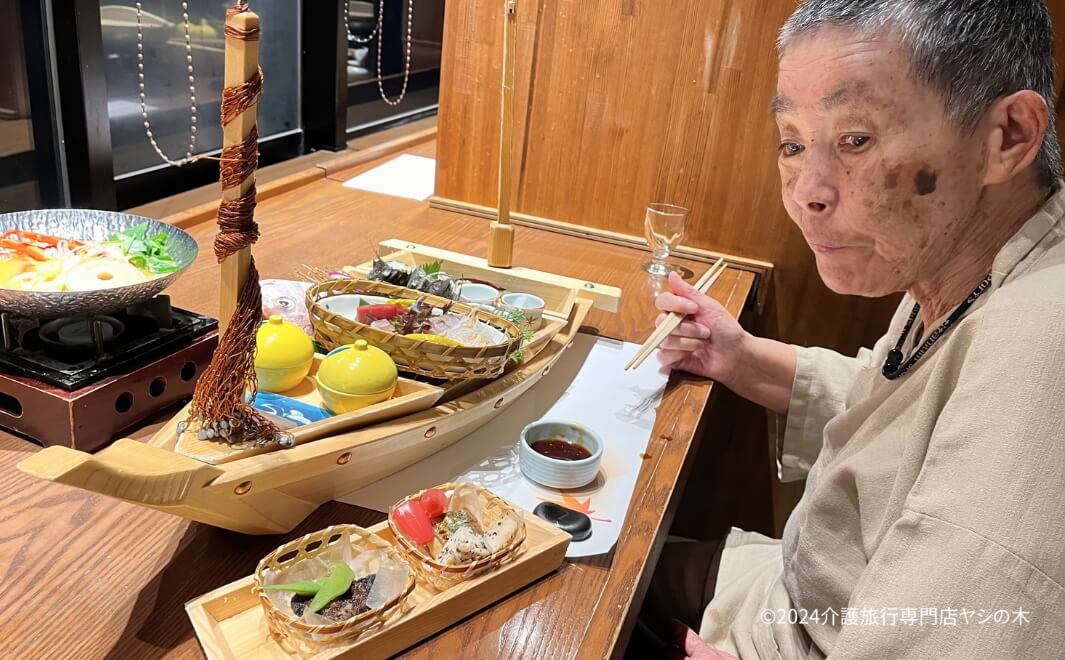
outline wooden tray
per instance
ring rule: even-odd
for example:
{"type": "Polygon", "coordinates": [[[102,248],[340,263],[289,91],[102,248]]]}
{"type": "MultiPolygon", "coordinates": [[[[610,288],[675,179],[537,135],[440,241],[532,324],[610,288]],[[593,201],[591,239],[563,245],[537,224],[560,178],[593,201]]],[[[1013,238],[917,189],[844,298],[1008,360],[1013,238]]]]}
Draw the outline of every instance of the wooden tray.
{"type": "MultiPolygon", "coordinates": [[[[446,391],[438,386],[401,377],[398,381],[396,391],[391,399],[348,413],[338,415],[310,424],[293,428],[289,431],[297,445],[303,443],[425,410],[434,406],[446,391]]],[[[232,447],[218,441],[198,439],[194,434],[186,433],[178,438],[175,447],[177,453],[211,464],[220,464],[275,450],[277,447],[232,447]]],[[[283,395],[319,407],[324,407],[314,379],[323,356],[316,354],[310,373],[301,385],[283,395]]],[[[180,414],[175,419],[185,419],[180,414]]],[[[176,435],[176,423],[172,432],[176,435]]]]}
{"type": "MultiPolygon", "coordinates": [[[[383,629],[365,635],[349,644],[335,647],[311,657],[318,659],[335,658],[384,658],[395,654],[442,630],[558,568],[561,564],[570,541],[568,534],[532,515],[525,514],[527,537],[515,560],[493,571],[440,592],[432,591],[419,576],[415,588],[403,605],[407,611],[394,615],[383,629]]],[[[254,577],[248,576],[188,602],[185,607],[208,659],[258,658],[292,658],[274,640],[269,633],[262,608],[252,589],[254,577]]],[[[396,541],[385,521],[368,529],[390,543],[396,541]]]]}
{"type": "MultiPolygon", "coordinates": [[[[384,261],[397,261],[414,267],[440,260],[443,271],[454,277],[466,277],[488,281],[509,291],[536,295],[545,301],[545,322],[548,315],[562,320],[568,318],[572,306],[583,284],[575,280],[536,272],[537,277],[527,276],[521,268],[504,270],[489,268],[483,260],[458,253],[423,246],[399,240],[391,240],[380,243],[379,254],[384,261]]],[[[372,267],[372,261],[343,268],[344,272],[357,277],[366,276],[372,267]]],[[[608,288],[587,282],[587,286],[608,288]]]]}

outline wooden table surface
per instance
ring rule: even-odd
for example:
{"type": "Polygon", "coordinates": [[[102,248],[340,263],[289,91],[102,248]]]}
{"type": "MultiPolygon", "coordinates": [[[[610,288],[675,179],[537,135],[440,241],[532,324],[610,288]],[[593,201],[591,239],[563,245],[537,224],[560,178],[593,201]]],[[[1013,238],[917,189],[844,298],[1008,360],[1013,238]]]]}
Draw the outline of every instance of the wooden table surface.
{"type": "MultiPolygon", "coordinates": [[[[106,658],[203,657],[183,606],[186,601],[252,572],[259,559],[284,541],[334,523],[372,524],[385,518],[382,514],[335,502],[322,506],[294,532],[283,538],[245,536],[79,490],[34,479],[16,470],[15,464],[38,448],[31,442],[0,432],[0,656],[15,658],[106,658]]],[[[489,657],[556,658],[621,656],[686,477],[685,468],[712,385],[704,379],[674,373],[661,406],[620,540],[611,554],[566,562],[560,570],[407,651],[408,658],[489,657]]],[[[344,189],[340,172],[264,201],[256,213],[264,234],[254,252],[263,278],[294,276],[301,265],[329,268],[366,261],[379,240],[398,238],[475,255],[484,255],[487,221],[429,209],[427,204],[344,189]]],[[[653,327],[656,284],[638,268],[648,253],[542,231],[517,227],[514,263],[621,287],[624,292],[617,315],[593,310],[585,324],[601,335],[640,343],[653,327]]],[[[209,256],[213,225],[208,223],[190,229],[201,245],[201,257],[169,292],[176,305],[212,315],[217,313],[218,269],[209,256]]],[[[752,274],[729,269],[711,293],[738,316],[754,283],[752,274]]],[[[681,261],[699,275],[707,264],[681,261]]],[[[157,425],[149,425],[133,435],[144,438],[157,425]]]]}

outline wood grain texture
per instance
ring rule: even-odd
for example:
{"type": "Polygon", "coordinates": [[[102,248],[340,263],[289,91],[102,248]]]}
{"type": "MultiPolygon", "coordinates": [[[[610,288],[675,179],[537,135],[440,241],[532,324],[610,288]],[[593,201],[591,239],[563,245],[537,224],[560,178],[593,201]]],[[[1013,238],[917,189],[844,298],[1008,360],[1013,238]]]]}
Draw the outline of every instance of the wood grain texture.
{"type": "MultiPolygon", "coordinates": [[[[38,448],[27,441],[0,433],[0,558],[4,587],[0,592],[0,622],[5,656],[103,658],[202,657],[183,607],[185,602],[250,573],[259,559],[283,541],[335,523],[373,524],[384,518],[381,514],[333,502],[319,508],[292,534],[282,537],[251,537],[192,523],[170,515],[34,479],[15,470],[14,464],[38,448]]],[[[613,554],[568,562],[558,571],[407,652],[413,658],[466,657],[601,657],[621,647],[636,613],[631,605],[644,590],[685,478],[684,467],[712,384],[702,379],[674,376],[665,394],[622,536],[613,554]]],[[[263,277],[292,277],[304,265],[328,268],[362,262],[379,241],[398,236],[425,244],[483,256],[488,224],[482,219],[428,209],[426,204],[344,189],[339,182],[324,178],[266,200],[256,211],[264,235],[255,250],[263,277]]],[[[647,258],[644,252],[518,226],[514,263],[623,288],[618,314],[593,309],[586,321],[587,330],[637,343],[654,328],[656,283],[638,267],[647,258]]],[[[175,304],[208,314],[217,313],[218,270],[207,248],[215,230],[210,222],[190,228],[201,247],[201,256],[170,291],[175,304]]],[[[729,269],[713,292],[737,316],[753,286],[753,274],[729,269]]],[[[698,277],[707,264],[679,260],[698,277]]],[[[137,437],[149,437],[159,423],[138,431],[137,437]]]]}
{"type": "MultiPolygon", "coordinates": [[[[754,330],[799,344],[824,345],[850,352],[873,341],[883,331],[895,302],[837,296],[821,283],[810,250],[782,208],[775,158],[776,128],[767,110],[776,83],[775,33],[795,4],[793,0],[665,0],[651,4],[634,0],[524,0],[519,8],[517,108],[515,142],[520,144],[513,212],[641,236],[644,206],[651,201],[670,201],[694,210],[685,245],[774,263],[772,307],[754,330]]],[[[447,5],[440,105],[437,196],[493,207],[495,182],[488,165],[496,159],[500,34],[496,0],[455,0],[447,5]]]]}

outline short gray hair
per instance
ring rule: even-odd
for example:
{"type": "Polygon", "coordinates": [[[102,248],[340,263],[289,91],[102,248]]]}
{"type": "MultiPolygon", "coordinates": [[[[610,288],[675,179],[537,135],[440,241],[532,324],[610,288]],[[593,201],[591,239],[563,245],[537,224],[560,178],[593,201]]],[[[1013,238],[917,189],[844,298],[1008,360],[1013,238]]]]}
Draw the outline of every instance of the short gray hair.
{"type": "Polygon", "coordinates": [[[805,0],[782,27],[777,46],[781,56],[796,38],[826,27],[835,26],[853,28],[865,34],[895,33],[908,51],[912,77],[943,95],[947,114],[962,130],[973,131],[990,107],[998,98],[1023,90],[1032,90],[1043,96],[1049,108],[1049,121],[1046,134],[1035,164],[1041,184],[1056,189],[1063,170],[1061,151],[1055,128],[1055,109],[1053,28],[1045,0],[805,0]]]}

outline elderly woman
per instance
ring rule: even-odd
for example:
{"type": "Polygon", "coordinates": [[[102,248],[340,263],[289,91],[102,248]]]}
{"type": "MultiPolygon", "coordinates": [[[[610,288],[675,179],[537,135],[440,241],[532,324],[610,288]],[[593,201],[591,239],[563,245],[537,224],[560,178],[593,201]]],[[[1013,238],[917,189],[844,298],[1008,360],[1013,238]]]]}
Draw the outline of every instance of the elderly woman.
{"type": "Polygon", "coordinates": [[[780,131],[779,164],[785,207],[813,250],[821,278],[837,293],[871,296],[907,292],[888,330],[873,348],[850,358],[825,349],[796,347],[749,335],[716,302],[696,293],[674,275],[658,307],[688,316],[658,354],[662,364],[711,378],[779,414],[778,458],[783,478],[807,477],[805,493],[779,542],[734,530],[727,540],[699,631],[703,642],[688,642],[689,656],[718,657],[708,646],[745,658],[1060,657],[1065,646],[1065,193],[1059,191],[1062,166],[1054,128],[1052,32],[1044,0],[806,0],[781,31],[778,94],[771,107],[780,131]]]}

